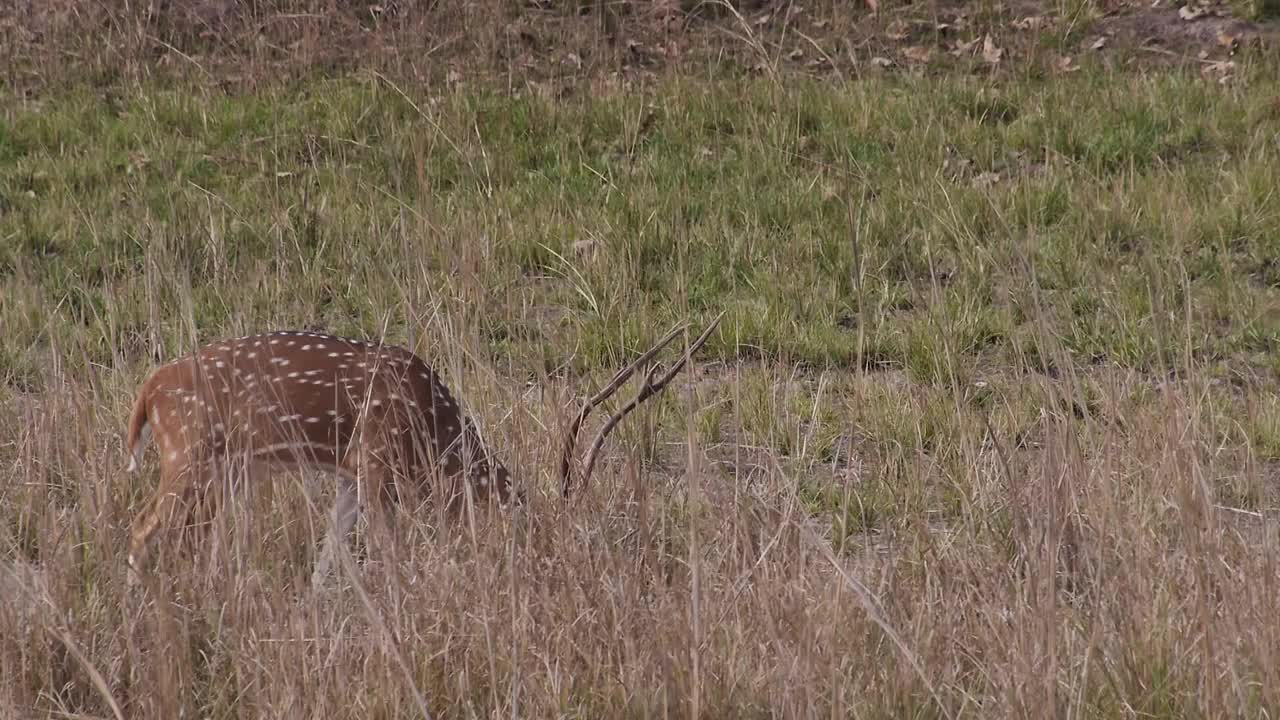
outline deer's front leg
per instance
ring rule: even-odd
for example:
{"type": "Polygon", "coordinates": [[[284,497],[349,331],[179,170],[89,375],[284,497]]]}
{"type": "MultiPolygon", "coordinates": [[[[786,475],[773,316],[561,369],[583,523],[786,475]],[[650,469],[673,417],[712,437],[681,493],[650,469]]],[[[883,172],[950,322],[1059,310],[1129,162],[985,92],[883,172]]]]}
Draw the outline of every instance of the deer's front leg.
{"type": "Polygon", "coordinates": [[[180,520],[186,524],[196,503],[197,487],[203,481],[200,462],[178,464],[170,462],[162,464],[160,481],[154,494],[134,520],[131,527],[129,552],[127,560],[130,570],[127,583],[133,587],[149,569],[151,552],[158,531],[174,529],[175,521],[180,520]]]}
{"type": "Polygon", "coordinates": [[[321,588],[332,567],[337,553],[341,551],[348,535],[355,525],[359,516],[359,501],[355,479],[346,473],[339,470],[336,474],[337,480],[337,495],[330,515],[329,524],[320,555],[313,570],[312,583],[313,589],[317,590],[321,588]]]}

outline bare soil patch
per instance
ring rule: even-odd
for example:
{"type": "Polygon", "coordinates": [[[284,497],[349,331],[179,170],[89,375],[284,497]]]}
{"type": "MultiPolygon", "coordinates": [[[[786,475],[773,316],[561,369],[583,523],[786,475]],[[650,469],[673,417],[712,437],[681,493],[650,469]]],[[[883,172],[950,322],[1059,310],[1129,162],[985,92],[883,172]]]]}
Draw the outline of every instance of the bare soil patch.
{"type": "Polygon", "coordinates": [[[0,64],[12,88],[31,92],[51,82],[89,79],[98,82],[180,73],[229,87],[250,87],[315,73],[366,69],[440,87],[479,81],[519,85],[534,81],[559,94],[587,79],[635,79],[668,71],[789,72],[854,77],[867,72],[955,71],[996,74],[1013,70],[1072,72],[1088,55],[1128,66],[1166,65],[1176,61],[1213,66],[1218,72],[1241,51],[1271,45],[1277,23],[1242,19],[1224,4],[1177,6],[1168,2],[1112,1],[1068,6],[1039,0],[988,3],[812,2],[761,0],[712,4],[664,0],[597,3],[530,0],[517,7],[475,2],[448,3],[402,0],[321,3],[297,0],[251,3],[234,0],[172,0],[148,3],[81,3],[70,0],[13,3],[0,10],[0,64]]]}

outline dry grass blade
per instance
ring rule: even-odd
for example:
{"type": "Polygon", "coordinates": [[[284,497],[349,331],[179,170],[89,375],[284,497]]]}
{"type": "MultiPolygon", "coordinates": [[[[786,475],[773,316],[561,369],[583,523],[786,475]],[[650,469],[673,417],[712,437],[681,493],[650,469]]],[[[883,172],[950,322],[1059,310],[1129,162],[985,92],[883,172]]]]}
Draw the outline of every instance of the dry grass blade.
{"type": "Polygon", "coordinates": [[[594,408],[608,399],[622,386],[641,365],[648,363],[687,328],[687,322],[673,329],[646,352],[629,365],[618,371],[606,386],[585,402],[566,435],[565,445],[562,455],[560,470],[563,497],[568,497],[570,488],[570,467],[577,435],[585,419],[594,408]]]}
{"type": "Polygon", "coordinates": [[[884,632],[920,680],[944,717],[950,720],[955,717],[942,699],[933,683],[929,679],[918,656],[889,622],[869,588],[850,574],[833,552],[829,544],[820,537],[809,524],[803,522],[798,525],[803,535],[810,543],[832,566],[838,575],[855,594],[870,620],[884,632]]]}
{"type": "Polygon", "coordinates": [[[360,580],[353,560],[345,548],[339,548],[337,554],[339,564],[352,586],[371,623],[375,626],[381,639],[384,650],[389,654],[403,675],[405,684],[412,695],[415,704],[424,720],[431,720],[432,716],[425,697],[415,681],[409,665],[405,658],[395,634],[387,624],[360,580]]]}
{"type": "Polygon", "coordinates": [[[59,640],[71,656],[87,675],[92,686],[117,720],[124,720],[125,715],[102,674],[86,655],[62,622],[57,619],[58,613],[57,608],[42,579],[30,568],[21,569],[15,564],[0,570],[0,587],[8,587],[15,596],[27,596],[15,602],[21,602],[27,607],[29,616],[35,616],[48,633],[59,640]],[[37,611],[38,607],[43,608],[44,612],[37,611]]]}
{"type": "Polygon", "coordinates": [[[688,348],[679,360],[660,378],[655,383],[654,376],[661,366],[656,366],[649,372],[644,384],[635,396],[616,413],[609,418],[599,431],[589,449],[583,472],[583,485],[589,479],[603,444],[608,435],[624,417],[649,398],[661,392],[666,386],[685,366],[693,354],[701,348],[717,327],[724,314],[722,311],[688,348]]]}

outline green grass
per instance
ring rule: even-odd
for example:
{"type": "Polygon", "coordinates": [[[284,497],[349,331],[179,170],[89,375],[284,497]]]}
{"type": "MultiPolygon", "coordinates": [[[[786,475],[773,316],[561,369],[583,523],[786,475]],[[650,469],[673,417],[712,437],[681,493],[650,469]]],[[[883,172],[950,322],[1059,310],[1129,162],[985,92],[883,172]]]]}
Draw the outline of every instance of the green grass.
{"type": "MultiPolygon", "coordinates": [[[[155,88],[104,103],[88,91],[51,97],[32,109],[11,102],[0,127],[4,291],[60,310],[46,322],[33,322],[16,303],[4,315],[12,348],[44,347],[70,328],[95,327],[97,337],[127,337],[149,323],[144,277],[165,268],[152,300],[172,305],[189,288],[193,327],[203,338],[290,318],[315,322],[346,332],[373,332],[389,313],[394,334],[416,321],[396,293],[380,294],[420,268],[444,276],[478,261],[474,307],[496,361],[557,363],[571,353],[543,347],[549,337],[506,310],[516,293],[536,306],[558,307],[584,369],[616,362],[618,341],[634,346],[686,312],[703,319],[722,307],[730,314],[712,349],[723,358],[747,346],[764,357],[819,366],[886,365],[906,368],[917,382],[943,382],[990,363],[1007,364],[1037,312],[1050,312],[1073,359],[1149,370],[1246,358],[1275,351],[1277,201],[1265,93],[1222,88],[1180,75],[1111,77],[1097,72],[1048,82],[986,88],[976,81],[871,81],[833,91],[818,82],[727,82],[707,87],[673,80],[641,94],[578,97],[559,104],[476,91],[412,102],[378,80],[351,78],[243,97],[155,88]],[[1001,175],[995,186],[977,188],[969,180],[986,171],[1001,175]],[[408,251],[414,266],[378,261],[408,251]],[[654,117],[640,134],[635,119],[647,111],[654,117]],[[1033,278],[1042,292],[1042,310],[1034,309],[1033,278]],[[969,160],[959,175],[943,166],[969,160]],[[1164,358],[1154,338],[1165,333],[1164,358]]],[[[110,347],[88,347],[89,361],[109,360],[110,347]]],[[[2,372],[22,375],[22,362],[10,353],[2,372]]],[[[180,336],[170,322],[157,331],[171,344],[180,336]]]]}
{"type": "Polygon", "coordinates": [[[0,102],[0,362],[0,462],[12,469],[0,493],[0,595],[26,562],[44,579],[33,621],[20,603],[0,609],[0,697],[25,715],[111,712],[86,667],[104,675],[109,693],[164,715],[180,706],[199,716],[410,716],[420,690],[437,717],[690,715],[696,703],[706,716],[1020,717],[1050,708],[1097,717],[1179,717],[1276,712],[1275,557],[1269,536],[1280,447],[1280,219],[1273,66],[1245,67],[1230,86],[1174,69],[1142,74],[1088,69],[1052,79],[876,76],[855,83],[673,75],[630,91],[580,92],[559,100],[476,87],[435,95],[367,75],[321,78],[234,96],[173,82],[72,89],[0,102]],[[201,341],[268,328],[308,326],[407,343],[442,371],[533,491],[537,532],[515,521],[458,530],[418,516],[404,569],[362,568],[371,606],[350,591],[301,600],[314,516],[292,484],[258,508],[255,534],[232,536],[232,567],[205,574],[170,563],[169,603],[127,604],[121,566],[127,523],[154,487],[154,469],[125,477],[120,440],[132,393],[147,370],[201,341]],[[622,423],[584,500],[562,508],[551,475],[570,399],[586,394],[680,319],[704,321],[726,312],[695,373],[622,423]]]}

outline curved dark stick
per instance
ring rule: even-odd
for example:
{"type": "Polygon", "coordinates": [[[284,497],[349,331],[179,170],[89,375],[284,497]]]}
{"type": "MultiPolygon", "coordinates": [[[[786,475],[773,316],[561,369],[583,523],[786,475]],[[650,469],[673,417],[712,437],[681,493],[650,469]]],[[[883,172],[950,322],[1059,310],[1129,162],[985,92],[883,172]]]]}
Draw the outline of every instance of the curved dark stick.
{"type": "Polygon", "coordinates": [[[562,496],[568,498],[570,491],[570,467],[577,435],[588,414],[598,405],[608,399],[628,380],[638,367],[649,362],[687,328],[687,323],[683,323],[672,330],[650,349],[626,367],[618,371],[606,386],[583,404],[580,411],[567,432],[560,467],[560,478],[562,486],[562,496]]]}
{"type": "Polygon", "coordinates": [[[655,382],[653,378],[661,366],[657,364],[651,369],[638,393],[605,422],[597,434],[589,450],[582,475],[582,483],[584,487],[589,479],[600,451],[607,436],[624,417],[649,398],[661,392],[674,377],[680,372],[690,359],[705,343],[718,325],[724,314],[722,311],[689,347],[679,360],[655,382]]]}

